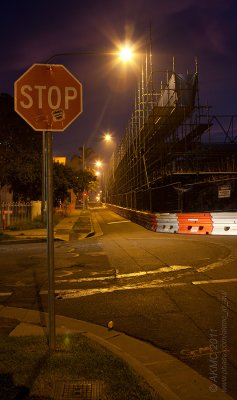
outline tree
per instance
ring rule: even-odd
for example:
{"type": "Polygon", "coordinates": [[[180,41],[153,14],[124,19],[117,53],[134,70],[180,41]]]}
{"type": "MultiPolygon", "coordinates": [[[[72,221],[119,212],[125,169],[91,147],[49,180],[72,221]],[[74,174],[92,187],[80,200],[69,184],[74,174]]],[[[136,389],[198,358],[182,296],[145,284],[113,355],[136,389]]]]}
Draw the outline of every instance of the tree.
{"type": "Polygon", "coordinates": [[[70,167],[59,163],[54,163],[53,168],[53,176],[54,198],[54,206],[58,206],[66,200],[68,196],[68,192],[71,188],[75,194],[82,193],[86,191],[90,190],[91,185],[96,182],[96,176],[90,171],[84,170],[86,171],[78,171],[78,172],[74,170],[70,167]]]}
{"type": "MultiPolygon", "coordinates": [[[[0,97],[0,188],[6,184],[10,186],[13,192],[14,200],[41,200],[42,192],[42,134],[33,130],[14,110],[14,100],[11,95],[1,94],[0,97]]],[[[57,205],[61,202],[65,201],[68,195],[68,190],[72,189],[77,194],[91,189],[96,183],[96,178],[92,170],[83,170],[74,166],[69,164],[65,166],[58,163],[54,163],[53,170],[54,204],[57,205]]],[[[86,148],[84,155],[85,159],[89,160],[94,152],[92,149],[86,148]]],[[[79,161],[81,154],[78,155],[79,161]]]]}
{"type": "MultiPolygon", "coordinates": [[[[81,183],[81,191],[80,189],[81,197],[83,192],[87,192],[87,195],[89,191],[96,191],[98,186],[98,182],[96,177],[94,167],[96,157],[97,158],[95,153],[93,149],[89,147],[82,146],[78,148],[79,152],[79,155],[75,155],[68,161],[67,165],[71,167],[77,174],[78,178],[81,183]]],[[[83,202],[88,201],[88,197],[84,198],[83,196],[83,202]]]]}
{"type": "Polygon", "coordinates": [[[14,101],[13,97],[7,94],[1,94],[0,97],[0,188],[6,184],[10,186],[13,191],[14,196],[14,200],[26,199],[38,200],[41,192],[41,170],[42,148],[42,137],[40,133],[34,131],[14,110],[14,101]]]}

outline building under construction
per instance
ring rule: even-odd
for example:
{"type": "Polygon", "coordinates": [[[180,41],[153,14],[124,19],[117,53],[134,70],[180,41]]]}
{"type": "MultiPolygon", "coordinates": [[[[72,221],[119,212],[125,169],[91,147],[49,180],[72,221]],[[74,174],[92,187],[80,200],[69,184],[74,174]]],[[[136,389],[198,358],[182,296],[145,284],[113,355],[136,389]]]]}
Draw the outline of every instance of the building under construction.
{"type": "Polygon", "coordinates": [[[171,71],[161,71],[154,73],[152,66],[152,56],[148,55],[143,65],[135,99],[135,107],[121,142],[112,156],[106,183],[106,202],[124,207],[140,210],[146,210],[158,212],[233,210],[237,210],[237,124],[237,116],[214,116],[210,114],[210,107],[200,105],[197,62],[195,62],[195,73],[180,74],[175,71],[174,62],[171,71]]]}

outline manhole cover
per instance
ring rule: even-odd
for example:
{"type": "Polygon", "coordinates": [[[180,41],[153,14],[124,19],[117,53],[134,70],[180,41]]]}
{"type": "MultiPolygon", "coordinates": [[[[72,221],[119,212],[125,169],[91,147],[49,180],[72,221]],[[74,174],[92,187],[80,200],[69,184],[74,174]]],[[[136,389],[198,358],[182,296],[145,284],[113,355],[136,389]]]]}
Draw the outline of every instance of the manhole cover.
{"type": "Polygon", "coordinates": [[[92,381],[79,380],[74,381],[69,381],[65,382],[57,381],[56,380],[54,390],[53,399],[58,400],[63,400],[67,399],[68,400],[107,400],[105,389],[105,383],[102,381],[98,381],[90,380],[92,381]]]}

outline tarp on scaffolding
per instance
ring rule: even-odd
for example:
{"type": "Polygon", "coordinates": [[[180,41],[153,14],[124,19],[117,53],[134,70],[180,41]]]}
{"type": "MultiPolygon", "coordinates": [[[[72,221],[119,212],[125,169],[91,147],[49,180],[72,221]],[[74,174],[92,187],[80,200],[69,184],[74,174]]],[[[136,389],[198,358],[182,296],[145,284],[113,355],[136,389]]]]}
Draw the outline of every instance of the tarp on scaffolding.
{"type": "Polygon", "coordinates": [[[168,107],[183,106],[193,108],[195,104],[195,100],[197,88],[197,74],[188,74],[186,75],[182,74],[172,73],[168,83],[165,87],[161,92],[161,95],[157,105],[160,107],[168,107]]]}

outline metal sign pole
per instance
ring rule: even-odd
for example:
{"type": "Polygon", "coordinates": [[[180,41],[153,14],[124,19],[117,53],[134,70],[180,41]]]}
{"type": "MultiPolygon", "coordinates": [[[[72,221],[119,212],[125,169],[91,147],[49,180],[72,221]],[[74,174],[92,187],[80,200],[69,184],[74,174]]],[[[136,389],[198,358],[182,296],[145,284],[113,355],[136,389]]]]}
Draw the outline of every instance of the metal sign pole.
{"type": "Polygon", "coordinates": [[[45,190],[46,172],[46,133],[44,130],[42,133],[42,190],[41,209],[41,217],[42,221],[45,221],[45,203],[46,197],[45,190]]]}
{"type": "Polygon", "coordinates": [[[56,346],[55,333],[55,300],[54,277],[54,240],[53,217],[53,165],[52,142],[52,132],[46,132],[46,188],[47,210],[47,246],[48,254],[47,252],[48,262],[48,299],[49,331],[49,347],[50,351],[54,351],[56,346]]]}

